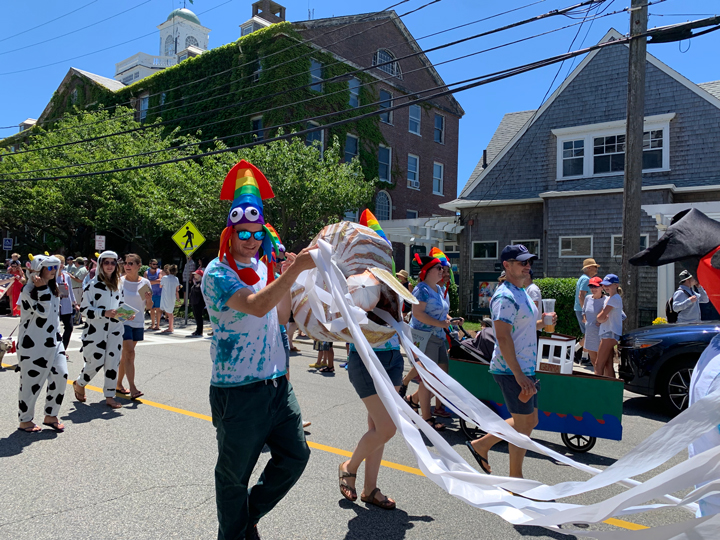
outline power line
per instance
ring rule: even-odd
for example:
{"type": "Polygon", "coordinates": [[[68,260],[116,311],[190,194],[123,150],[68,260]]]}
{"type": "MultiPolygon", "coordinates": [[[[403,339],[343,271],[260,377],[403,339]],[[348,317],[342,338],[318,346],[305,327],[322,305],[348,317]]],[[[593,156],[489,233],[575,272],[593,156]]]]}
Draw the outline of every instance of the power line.
{"type": "MultiPolygon", "coordinates": [[[[358,73],[365,72],[386,65],[423,54],[433,52],[513,28],[550,17],[565,14],[580,6],[603,3],[608,0],[586,0],[585,2],[559,10],[555,10],[541,15],[506,25],[434,47],[427,50],[413,53],[368,67],[355,70],[346,73],[323,81],[324,83],[337,81],[358,73]]],[[[106,134],[79,141],[65,143],[29,150],[17,152],[19,154],[60,147],[107,138],[113,136],[144,130],[153,125],[159,125],[176,124],[180,121],[218,112],[243,105],[284,95],[291,92],[311,87],[316,83],[310,83],[248,100],[241,103],[236,103],[196,113],[182,117],[112,134],[106,134]]],[[[269,81],[253,88],[268,84],[275,84],[277,81],[269,81]]]]}
{"type": "MultiPolygon", "coordinates": [[[[85,166],[111,162],[132,157],[142,157],[180,148],[199,145],[247,135],[252,135],[255,131],[248,131],[196,142],[165,149],[127,156],[123,156],[79,164],[85,166]]],[[[180,128],[177,133],[191,129],[200,129],[207,126],[232,120],[260,115],[271,111],[294,106],[318,99],[323,99],[346,90],[340,90],[332,93],[312,97],[304,100],[259,111],[204,124],[190,128],[180,128]]],[[[570,25],[513,41],[444,61],[434,65],[440,65],[463,59],[546,35],[584,23],[574,23],[570,25]]],[[[321,117],[301,119],[270,127],[277,129],[305,123],[316,120],[321,117]]],[[[30,171],[36,173],[71,168],[79,165],[66,165],[30,171]]],[[[358,108],[373,107],[386,102],[381,100],[376,102],[364,105],[358,108]]],[[[330,114],[335,115],[351,112],[358,109],[347,109],[330,114]]],[[[405,73],[411,73],[428,69],[427,67],[420,67],[405,73]]],[[[10,172],[9,174],[25,174],[25,172],[10,172]]],[[[84,141],[76,141],[68,144],[78,144],[84,141]]],[[[152,124],[146,127],[155,127],[159,124],[152,124]]],[[[617,13],[609,13],[603,16],[609,16],[617,13]]],[[[442,86],[437,86],[432,89],[444,88],[442,86]]],[[[324,129],[328,127],[324,125],[318,129],[324,129]]],[[[17,155],[17,153],[7,155],[11,157],[17,155]]],[[[106,120],[111,121],[117,119],[116,117],[106,120]]],[[[78,129],[75,125],[73,127],[67,129],[78,129]]],[[[364,85],[377,83],[373,81],[364,85]]],[[[36,151],[44,148],[31,150],[36,151]]],[[[625,11],[621,9],[618,13],[625,11]]]]}
{"type": "MultiPolygon", "coordinates": [[[[253,142],[168,160],[102,171],[96,171],[69,175],[34,178],[14,179],[2,178],[0,182],[16,182],[52,180],[75,178],[82,178],[106,174],[136,170],[215,155],[238,150],[272,142],[301,136],[322,129],[327,129],[390,112],[435,99],[467,90],[547,66],[606,47],[628,43],[631,39],[626,37],[618,40],[603,43],[579,50],[493,73],[460,81],[443,87],[448,89],[427,96],[414,99],[409,96],[402,96],[407,102],[367,113],[354,117],[340,120],[320,126],[311,127],[303,130],[253,142]],[[448,86],[464,85],[450,90],[448,86]]],[[[342,111],[338,113],[328,113],[314,118],[319,119],[344,113],[348,111],[342,111]]],[[[436,87],[419,93],[424,93],[439,88],[436,87]]]]}
{"type": "MultiPolygon", "coordinates": [[[[463,24],[420,37],[414,40],[418,41],[482,22],[520,10],[543,2],[546,0],[536,0],[535,2],[463,24]]],[[[178,109],[188,107],[184,104],[173,107],[167,106],[178,102],[183,102],[183,98],[176,100],[152,107],[148,107],[147,112],[157,109],[161,109],[163,113],[178,109]]],[[[267,82],[254,85],[251,87],[241,89],[241,91],[258,88],[292,78],[300,76],[301,75],[296,73],[272,80],[267,82]]],[[[217,86],[209,88],[188,96],[184,96],[185,100],[211,91],[220,89],[238,83],[234,80],[227,83],[217,86]]],[[[236,91],[232,91],[222,94],[212,96],[198,101],[192,102],[194,106],[204,102],[217,99],[231,95],[236,93],[236,91]]],[[[387,20],[380,24],[374,26],[333,43],[327,46],[331,46],[345,40],[376,28],[391,21],[387,20]]],[[[430,5],[435,2],[432,2],[397,17],[401,18],[416,12],[430,5]]],[[[326,68],[341,64],[346,64],[346,61],[338,61],[322,66],[326,68]]],[[[113,109],[122,104],[95,109],[93,112],[113,109]]],[[[407,40],[402,40],[389,45],[386,47],[392,47],[399,44],[405,44],[407,40]]],[[[269,66],[266,71],[285,65],[286,62],[272,66],[269,66]]],[[[363,54],[348,58],[344,60],[352,60],[360,58],[366,55],[363,54]]],[[[92,125],[109,121],[107,120],[100,120],[84,125],[92,125]]],[[[48,124],[58,120],[61,118],[55,118],[44,121],[48,124]]],[[[169,92],[179,87],[169,89],[165,89],[160,94],[169,92]]],[[[120,116],[128,117],[135,116],[135,112],[120,116]]],[[[254,62],[248,62],[236,67],[237,68],[248,65],[254,62]]],[[[55,130],[56,132],[74,128],[60,128],[55,130]]],[[[367,71],[378,67],[377,65],[364,69],[367,71]]],[[[172,121],[176,122],[183,119],[183,117],[172,121]]],[[[148,98],[159,94],[149,94],[148,98]]],[[[393,77],[387,77],[380,80],[387,80],[393,77]]],[[[79,114],[91,114],[88,112],[83,112],[79,114]]],[[[15,128],[18,126],[8,126],[8,128],[15,128]]],[[[264,56],[255,61],[259,62],[264,56]]]]}
{"type": "Polygon", "coordinates": [[[55,37],[49,38],[45,40],[11,50],[0,52],[0,56],[27,49],[32,47],[50,42],[76,33],[86,29],[97,25],[129,12],[150,2],[152,0],[147,0],[143,2],[99,21],[90,24],[80,28],[55,37]]]}
{"type": "Polygon", "coordinates": [[[47,25],[60,19],[64,18],[93,4],[97,3],[98,0],[94,0],[70,12],[55,18],[51,20],[36,26],[12,35],[8,36],[4,38],[0,39],[0,43],[10,39],[11,39],[47,25]]]}

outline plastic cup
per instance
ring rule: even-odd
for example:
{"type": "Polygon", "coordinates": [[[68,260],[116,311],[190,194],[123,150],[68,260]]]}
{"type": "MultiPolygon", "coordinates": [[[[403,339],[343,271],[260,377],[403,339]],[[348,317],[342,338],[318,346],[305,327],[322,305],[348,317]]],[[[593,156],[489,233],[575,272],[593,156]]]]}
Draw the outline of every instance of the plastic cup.
{"type": "Polygon", "coordinates": [[[555,299],[542,299],[543,309],[543,317],[544,331],[547,333],[555,333],[555,326],[552,322],[553,316],[549,314],[556,312],[555,311],[555,299]]]}

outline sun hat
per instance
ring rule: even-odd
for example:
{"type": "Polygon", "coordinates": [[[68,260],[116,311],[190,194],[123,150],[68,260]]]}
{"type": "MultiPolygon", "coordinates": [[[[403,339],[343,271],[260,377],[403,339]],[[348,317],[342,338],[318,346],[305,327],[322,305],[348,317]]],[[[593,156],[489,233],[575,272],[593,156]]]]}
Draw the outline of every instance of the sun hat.
{"type": "Polygon", "coordinates": [[[605,276],[601,282],[602,285],[607,286],[614,284],[619,284],[619,279],[617,275],[613,274],[609,274],[605,276]]]}
{"type": "Polygon", "coordinates": [[[594,267],[598,268],[600,267],[593,258],[588,258],[583,261],[583,266],[582,268],[583,270],[588,267],[594,267]]]}
{"type": "Polygon", "coordinates": [[[397,272],[397,276],[400,276],[406,279],[409,279],[409,275],[407,271],[403,269],[397,272]]]}
{"type": "Polygon", "coordinates": [[[679,274],[679,279],[680,283],[682,283],[687,280],[693,278],[693,275],[688,272],[690,271],[684,270],[679,274]]]}

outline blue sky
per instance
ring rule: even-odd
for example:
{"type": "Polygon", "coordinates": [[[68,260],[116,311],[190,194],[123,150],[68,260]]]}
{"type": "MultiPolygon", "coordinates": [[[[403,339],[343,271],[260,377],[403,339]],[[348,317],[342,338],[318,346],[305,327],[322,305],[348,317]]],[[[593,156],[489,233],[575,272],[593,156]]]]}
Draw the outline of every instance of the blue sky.
{"type": "MultiPolygon", "coordinates": [[[[0,70],[0,127],[15,126],[26,118],[39,116],[71,66],[112,78],[116,63],[138,52],[158,54],[158,25],[164,22],[171,10],[183,6],[182,0],[125,0],[121,3],[102,0],[25,0],[21,2],[3,2],[3,15],[0,22],[0,70]]],[[[455,95],[467,113],[460,123],[458,191],[463,187],[505,112],[535,109],[540,105],[558,71],[557,65],[537,70],[455,95]]],[[[539,0],[535,5],[458,30],[425,39],[420,37],[528,4],[534,0],[481,1],[477,0],[441,0],[402,19],[421,47],[425,49],[579,2],[580,0],[539,0]]],[[[577,25],[542,37],[436,67],[446,84],[566,52],[579,29],[577,25]]],[[[720,79],[720,64],[717,59],[720,48],[720,31],[686,42],[650,46],[648,51],[692,81],[698,83],[720,79]]],[[[216,47],[239,38],[239,25],[250,18],[252,1],[246,0],[197,0],[186,6],[196,13],[204,26],[211,28],[210,47],[216,47]]],[[[565,17],[555,17],[429,54],[430,60],[436,64],[463,55],[579,22],[565,17]]],[[[393,0],[366,0],[361,3],[320,0],[281,0],[290,21],[307,20],[309,9],[318,18],[379,11],[393,4],[393,0]]],[[[720,12],[718,0],[661,0],[650,8],[650,27],[672,24],[720,12]]],[[[624,34],[628,31],[629,15],[623,12],[583,24],[573,48],[596,43],[612,27],[624,34]]],[[[411,0],[395,8],[400,15],[425,4],[429,0],[411,0]]],[[[607,0],[608,12],[620,10],[630,5],[630,0],[607,0]]],[[[570,71],[571,63],[565,63],[552,87],[558,86],[570,71]]],[[[0,130],[0,138],[16,132],[15,128],[0,130]]]]}

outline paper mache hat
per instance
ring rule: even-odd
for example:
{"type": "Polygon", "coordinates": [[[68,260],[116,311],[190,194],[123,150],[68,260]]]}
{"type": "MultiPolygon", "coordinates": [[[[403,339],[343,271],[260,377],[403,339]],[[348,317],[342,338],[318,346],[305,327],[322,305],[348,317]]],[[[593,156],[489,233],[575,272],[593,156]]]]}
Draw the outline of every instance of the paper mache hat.
{"type": "Polygon", "coordinates": [[[42,267],[58,266],[61,261],[54,256],[44,255],[35,255],[29,254],[28,257],[30,261],[29,265],[31,272],[40,272],[42,267]]]}
{"type": "MultiPolygon", "coordinates": [[[[366,226],[372,230],[387,242],[392,248],[392,244],[384,232],[375,216],[369,209],[365,209],[361,215],[359,221],[360,225],[366,226]]],[[[392,262],[392,272],[395,276],[395,263],[393,257],[392,262]]]]}

